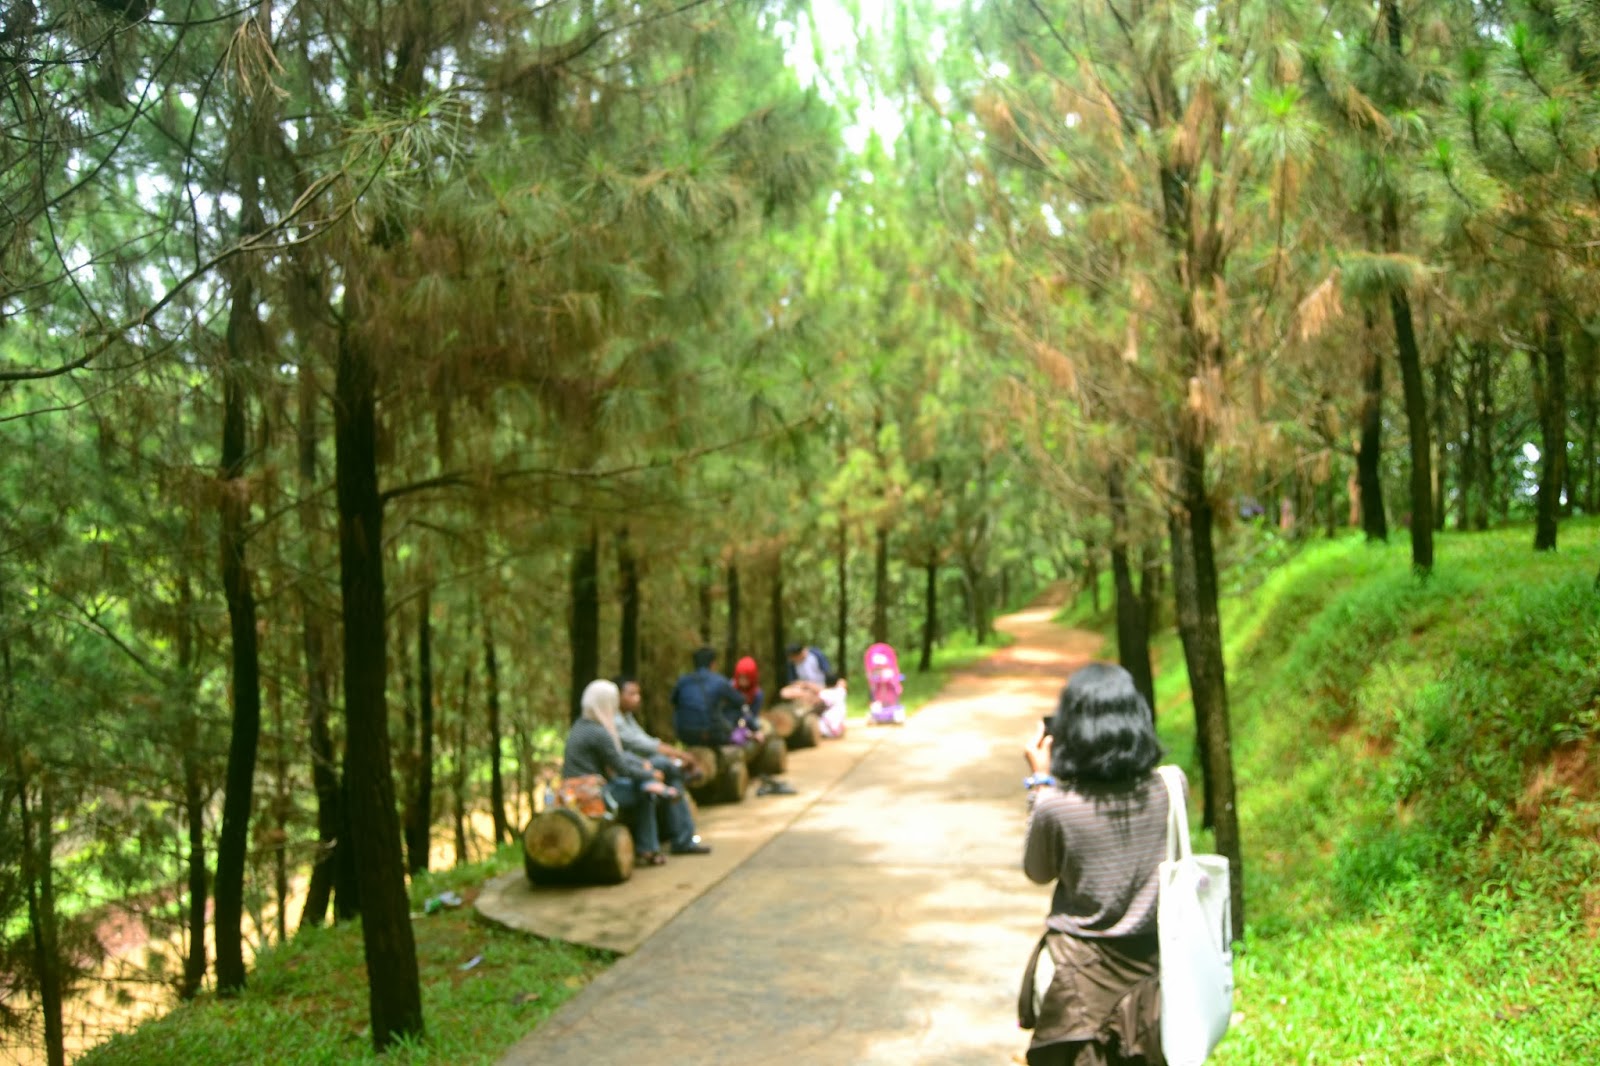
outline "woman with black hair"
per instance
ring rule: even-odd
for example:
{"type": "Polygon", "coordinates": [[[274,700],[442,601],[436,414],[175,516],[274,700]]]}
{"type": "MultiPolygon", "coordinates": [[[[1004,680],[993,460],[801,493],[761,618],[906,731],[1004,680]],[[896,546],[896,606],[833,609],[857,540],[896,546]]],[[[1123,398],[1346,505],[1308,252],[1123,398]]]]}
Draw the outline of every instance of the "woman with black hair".
{"type": "Polygon", "coordinates": [[[1032,773],[1025,780],[1030,809],[1024,848],[1024,871],[1035,884],[1056,883],[1046,932],[1029,964],[1019,1009],[1023,1026],[1034,1030],[1026,1061],[1034,1066],[1158,1066],[1162,1063],[1159,1017],[1159,956],[1156,927],[1157,867],[1166,856],[1168,793],[1155,769],[1164,753],[1155,735],[1152,711],[1126,670],[1112,664],[1092,663],[1072,674],[1047,729],[1025,753],[1032,773]],[[1035,967],[1043,950],[1055,965],[1047,988],[1035,996],[1035,967]]]}

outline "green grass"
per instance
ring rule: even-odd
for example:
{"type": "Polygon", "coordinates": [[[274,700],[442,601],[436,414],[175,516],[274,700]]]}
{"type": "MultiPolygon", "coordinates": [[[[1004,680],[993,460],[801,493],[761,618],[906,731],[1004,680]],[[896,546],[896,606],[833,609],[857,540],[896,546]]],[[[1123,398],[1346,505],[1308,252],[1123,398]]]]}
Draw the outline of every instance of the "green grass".
{"type": "MultiPolygon", "coordinates": [[[[1407,544],[1370,547],[1356,537],[1311,543],[1270,571],[1234,575],[1224,619],[1250,930],[1237,966],[1236,1022],[1213,1061],[1221,1064],[1362,1063],[1560,1064],[1591,1061],[1600,1040],[1600,1019],[1592,1009],[1600,982],[1600,600],[1593,587],[1597,522],[1566,522],[1561,553],[1535,555],[1528,528],[1439,537],[1437,574],[1424,583],[1411,575],[1407,544]]],[[[1163,739],[1194,777],[1193,724],[1179,644],[1168,634],[1156,641],[1157,699],[1163,739]]]]}
{"type": "MultiPolygon", "coordinates": [[[[208,995],[132,1032],[118,1036],[78,1061],[95,1066],[140,1066],[180,1062],[192,1065],[268,1062],[284,1066],[365,1062],[452,1064],[491,1063],[609,964],[607,954],[494,929],[475,920],[470,905],[414,919],[427,1039],[379,1058],[370,1050],[361,930],[351,925],[311,930],[260,956],[245,994],[227,1002],[208,995]],[[467,971],[459,968],[478,955],[482,960],[467,971]]],[[[419,878],[411,890],[413,911],[421,913],[423,901],[447,889],[467,890],[492,875],[520,864],[519,851],[508,846],[494,858],[472,866],[419,878]]]]}

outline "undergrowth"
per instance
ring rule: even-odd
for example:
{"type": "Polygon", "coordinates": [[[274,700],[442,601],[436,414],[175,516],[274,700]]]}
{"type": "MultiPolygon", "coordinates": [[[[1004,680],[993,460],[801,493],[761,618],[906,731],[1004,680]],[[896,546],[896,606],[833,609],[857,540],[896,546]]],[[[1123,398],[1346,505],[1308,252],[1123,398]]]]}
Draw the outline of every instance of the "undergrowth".
{"type": "Polygon", "coordinates": [[[469,896],[473,886],[498,873],[521,865],[517,848],[507,846],[489,861],[418,878],[410,888],[427,1034],[425,1040],[376,1056],[371,1049],[361,931],[356,923],[308,930],[260,954],[244,994],[227,1002],[209,995],[103,1044],[78,1061],[89,1066],[152,1066],[163,1063],[212,1064],[273,1063],[282,1066],[369,1062],[416,1066],[423,1064],[491,1063],[609,964],[605,953],[492,928],[474,919],[471,905],[424,914],[424,901],[451,888],[469,896]]]}
{"type": "MultiPolygon", "coordinates": [[[[1600,597],[1593,588],[1593,545],[1600,524],[1573,521],[1563,527],[1564,551],[1535,555],[1527,528],[1440,537],[1438,572],[1424,582],[1412,574],[1405,545],[1369,546],[1354,537],[1308,544],[1270,573],[1232,582],[1244,592],[1224,604],[1224,624],[1250,929],[1237,962],[1237,1017],[1214,1060],[1221,1064],[1362,1063],[1560,1064],[1591,1061],[1600,1036],[1593,1004],[1600,989],[1600,597]]],[[[1175,759],[1198,771],[1180,646],[1168,634],[1156,641],[1158,721],[1175,759]]]]}

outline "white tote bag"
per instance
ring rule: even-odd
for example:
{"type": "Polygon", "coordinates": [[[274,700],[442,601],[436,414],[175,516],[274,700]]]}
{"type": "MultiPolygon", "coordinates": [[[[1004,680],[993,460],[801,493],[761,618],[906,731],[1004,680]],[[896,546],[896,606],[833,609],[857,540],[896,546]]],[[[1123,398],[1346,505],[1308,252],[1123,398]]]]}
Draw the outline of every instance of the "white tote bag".
{"type": "Polygon", "coordinates": [[[1168,859],[1159,865],[1158,932],[1160,956],[1161,1032],[1165,1057],[1169,1066],[1196,1066],[1203,1063],[1227,1030],[1232,1010],[1233,983],[1231,941],[1230,867],[1225,856],[1193,853],[1180,772],[1173,765],[1158,768],[1169,794],[1168,859]]]}

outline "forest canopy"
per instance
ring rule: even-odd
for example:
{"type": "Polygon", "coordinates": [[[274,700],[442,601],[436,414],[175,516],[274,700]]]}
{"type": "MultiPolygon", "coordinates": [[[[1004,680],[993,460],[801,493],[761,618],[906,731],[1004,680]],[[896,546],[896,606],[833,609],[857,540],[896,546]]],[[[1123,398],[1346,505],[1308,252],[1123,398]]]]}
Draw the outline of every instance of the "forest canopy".
{"type": "Polygon", "coordinates": [[[0,645],[0,974],[7,1036],[64,1057],[63,1003],[100,969],[94,917],[113,904],[169,928],[182,956],[146,980],[181,997],[245,987],[249,945],[331,920],[363,919],[375,1046],[425,1033],[405,896],[406,875],[473,849],[478,815],[495,844],[513,833],[585,683],[621,673],[642,679],[650,724],[665,730],[665,691],[700,642],[779,666],[787,642],[810,641],[847,664],[872,640],[893,640],[913,664],[959,627],[985,641],[1002,606],[1047,581],[1093,589],[1111,572],[1119,655],[1152,697],[1148,634],[1175,622],[1190,678],[1207,824],[1235,865],[1235,920],[1246,917],[1218,596],[1250,530],[1407,539],[1419,581],[1452,565],[1433,533],[1532,520],[1529,550],[1557,549],[1564,518],[1600,510],[1596,249],[1600,244],[1600,19],[1587,4],[1154,0],[830,3],[651,0],[26,1],[0,10],[0,645]]]}

